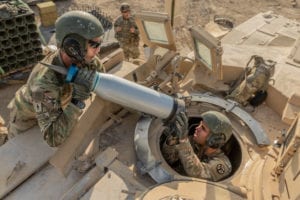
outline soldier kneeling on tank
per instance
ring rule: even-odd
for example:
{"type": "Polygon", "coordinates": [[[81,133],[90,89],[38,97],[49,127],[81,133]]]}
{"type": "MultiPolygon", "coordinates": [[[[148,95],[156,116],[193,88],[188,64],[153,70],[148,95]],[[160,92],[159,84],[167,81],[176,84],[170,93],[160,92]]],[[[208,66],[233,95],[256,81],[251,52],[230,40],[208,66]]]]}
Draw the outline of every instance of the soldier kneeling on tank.
{"type": "Polygon", "coordinates": [[[11,138],[21,133],[38,124],[45,141],[52,147],[56,147],[60,145],[67,139],[82,113],[85,106],[85,101],[90,98],[92,91],[93,78],[96,76],[96,71],[102,71],[102,65],[97,55],[100,50],[100,46],[104,32],[102,25],[98,19],[91,14],[81,11],[69,11],[58,18],[55,24],[56,32],[56,39],[58,50],[47,55],[42,62],[48,64],[56,65],[68,71],[74,64],[79,69],[74,80],[67,81],[66,75],[61,74],[41,63],[36,64],[31,73],[26,84],[21,87],[16,93],[9,105],[11,110],[10,119],[8,126],[8,137],[11,138]]]}
{"type": "Polygon", "coordinates": [[[188,133],[188,118],[184,112],[180,112],[172,125],[175,135],[169,135],[163,145],[162,150],[163,155],[166,160],[171,166],[176,162],[180,161],[184,171],[188,176],[205,179],[212,181],[219,181],[227,177],[232,172],[232,166],[230,161],[221,148],[229,139],[232,135],[232,125],[230,121],[226,116],[219,112],[213,111],[209,111],[202,114],[200,123],[195,129],[194,134],[189,136],[188,133]]]}

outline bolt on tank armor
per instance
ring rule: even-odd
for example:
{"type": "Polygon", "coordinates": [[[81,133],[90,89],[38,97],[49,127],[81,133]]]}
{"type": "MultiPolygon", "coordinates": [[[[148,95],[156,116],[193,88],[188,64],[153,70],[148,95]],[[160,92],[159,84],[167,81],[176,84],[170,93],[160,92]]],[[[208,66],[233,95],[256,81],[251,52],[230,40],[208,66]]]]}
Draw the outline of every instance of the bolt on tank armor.
{"type": "Polygon", "coordinates": [[[230,121],[226,116],[221,113],[214,111],[210,111],[206,112],[201,115],[202,119],[210,129],[210,133],[207,139],[206,140],[206,144],[210,147],[215,148],[219,148],[221,147],[228,141],[232,134],[232,125],[230,121]]]}
{"type": "Polygon", "coordinates": [[[56,38],[57,46],[64,49],[69,56],[78,61],[83,61],[86,51],[86,42],[94,38],[102,36],[104,34],[104,30],[102,25],[100,21],[96,17],[89,13],[81,11],[71,11],[64,14],[58,18],[55,24],[56,32],[56,38]]]}
{"type": "Polygon", "coordinates": [[[120,7],[120,11],[123,12],[131,11],[130,10],[130,5],[127,3],[122,3],[120,7]]]}

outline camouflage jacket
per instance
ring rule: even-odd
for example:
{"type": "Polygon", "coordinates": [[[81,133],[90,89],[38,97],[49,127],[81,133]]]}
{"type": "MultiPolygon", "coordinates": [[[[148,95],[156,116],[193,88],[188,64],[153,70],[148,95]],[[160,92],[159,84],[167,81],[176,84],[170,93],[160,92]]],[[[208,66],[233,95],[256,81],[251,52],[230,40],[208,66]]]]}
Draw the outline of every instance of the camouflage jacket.
{"type": "MultiPolygon", "coordinates": [[[[51,146],[57,146],[64,142],[70,133],[82,111],[77,107],[71,103],[72,93],[72,84],[65,82],[65,75],[60,74],[41,64],[37,64],[33,69],[28,79],[27,83],[16,92],[15,97],[10,104],[10,108],[15,111],[14,115],[10,121],[11,125],[18,127],[16,133],[12,134],[18,134],[18,130],[24,131],[34,125],[31,121],[36,121],[40,127],[42,133],[47,143],[51,146]]],[[[48,54],[44,59],[43,62],[65,67],[58,52],[48,54]]],[[[90,69],[95,69],[99,71],[101,70],[102,66],[99,59],[95,59],[92,64],[85,66],[90,69]]]]}
{"type": "Polygon", "coordinates": [[[124,19],[123,16],[121,16],[117,18],[114,23],[115,34],[115,38],[122,44],[138,43],[139,39],[139,31],[133,17],[131,17],[128,19],[124,19]],[[133,26],[135,30],[134,33],[131,33],[130,30],[133,26]],[[117,27],[121,27],[121,31],[117,32],[116,29],[117,27]]]}
{"type": "Polygon", "coordinates": [[[231,164],[227,156],[221,150],[209,155],[205,155],[202,147],[198,144],[194,142],[192,138],[189,138],[186,142],[182,142],[176,145],[169,145],[166,143],[164,143],[162,150],[163,155],[169,164],[171,164],[179,160],[183,166],[184,171],[188,176],[205,179],[213,181],[219,181],[224,178],[228,176],[231,172],[232,168],[231,164]]]}

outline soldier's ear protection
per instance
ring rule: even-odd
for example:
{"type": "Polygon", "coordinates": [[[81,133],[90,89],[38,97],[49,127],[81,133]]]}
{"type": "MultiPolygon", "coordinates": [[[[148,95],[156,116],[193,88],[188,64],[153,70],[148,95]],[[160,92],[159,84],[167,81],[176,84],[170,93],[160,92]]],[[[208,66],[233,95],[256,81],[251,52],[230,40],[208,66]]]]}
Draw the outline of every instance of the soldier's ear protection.
{"type": "Polygon", "coordinates": [[[84,48],[82,44],[84,42],[79,40],[84,40],[78,37],[81,37],[75,34],[71,34],[67,36],[66,36],[63,41],[62,43],[62,47],[66,54],[74,60],[72,61],[79,62],[83,62],[86,52],[85,46],[84,48]]]}
{"type": "Polygon", "coordinates": [[[224,144],[226,140],[226,137],[224,133],[210,133],[206,140],[206,145],[212,148],[221,148],[224,144]]]}

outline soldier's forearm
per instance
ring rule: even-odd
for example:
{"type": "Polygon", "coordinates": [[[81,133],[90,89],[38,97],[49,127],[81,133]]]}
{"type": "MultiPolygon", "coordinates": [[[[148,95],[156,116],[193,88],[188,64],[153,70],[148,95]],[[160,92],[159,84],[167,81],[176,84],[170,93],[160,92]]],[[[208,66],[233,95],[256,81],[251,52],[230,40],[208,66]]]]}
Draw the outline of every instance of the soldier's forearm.
{"type": "Polygon", "coordinates": [[[164,143],[162,149],[162,153],[164,157],[169,164],[173,164],[175,162],[179,159],[177,150],[176,149],[175,145],[172,144],[177,141],[171,141],[170,140],[168,144],[167,141],[164,143]]]}
{"type": "Polygon", "coordinates": [[[71,102],[60,114],[56,116],[52,116],[49,120],[49,118],[38,118],[38,121],[42,132],[44,136],[44,138],[49,145],[50,146],[55,147],[63,143],[65,140],[69,135],[71,131],[82,111],[74,105],[71,102]]]}

